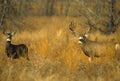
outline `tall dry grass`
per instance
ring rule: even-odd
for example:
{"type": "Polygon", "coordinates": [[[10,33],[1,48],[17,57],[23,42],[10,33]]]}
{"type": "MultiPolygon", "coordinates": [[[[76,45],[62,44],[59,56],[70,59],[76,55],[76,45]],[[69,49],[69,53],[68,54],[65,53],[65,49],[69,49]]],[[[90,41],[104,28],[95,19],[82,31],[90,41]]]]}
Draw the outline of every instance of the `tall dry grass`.
{"type": "MultiPolygon", "coordinates": [[[[85,56],[77,42],[78,42],[77,38],[72,35],[68,28],[70,20],[74,20],[76,22],[80,19],[75,18],[65,17],[29,17],[27,18],[21,18],[23,19],[15,22],[21,23],[21,32],[20,30],[16,28],[17,33],[13,36],[12,43],[15,44],[25,43],[28,46],[29,50],[29,55],[30,61],[25,60],[27,59],[21,58],[14,60],[9,59],[6,55],[4,51],[5,49],[5,40],[6,40],[5,36],[0,33],[0,38],[1,36],[0,43],[0,81],[107,81],[105,80],[112,81],[118,81],[120,80],[119,75],[120,77],[120,68],[119,57],[118,57],[120,52],[118,50],[118,56],[113,60],[103,61],[103,59],[101,58],[95,59],[93,63],[89,63],[88,58],[89,57],[85,56]]],[[[106,39],[106,36],[104,37],[99,34],[99,38],[106,39]]],[[[116,36],[116,38],[119,38],[118,34],[116,34],[112,37],[116,36]]],[[[81,28],[83,27],[77,26],[81,28]]],[[[114,39],[117,40],[119,39],[114,39]]]]}

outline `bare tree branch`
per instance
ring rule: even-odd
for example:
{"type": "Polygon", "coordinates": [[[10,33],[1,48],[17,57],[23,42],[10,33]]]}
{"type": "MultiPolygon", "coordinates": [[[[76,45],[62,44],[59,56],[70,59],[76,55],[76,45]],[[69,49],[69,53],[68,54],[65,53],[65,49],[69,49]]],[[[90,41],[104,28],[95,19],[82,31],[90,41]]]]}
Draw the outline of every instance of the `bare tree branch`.
{"type": "MultiPolygon", "coordinates": [[[[82,16],[86,18],[87,20],[87,25],[90,27],[92,27],[98,30],[103,33],[107,34],[114,33],[120,22],[119,14],[117,13],[115,12],[117,12],[115,8],[116,2],[116,0],[107,0],[104,2],[103,2],[104,0],[98,0],[100,1],[96,0],[91,0],[93,1],[85,0],[76,0],[77,4],[79,1],[81,4],[81,8],[78,9],[78,10],[82,16]]],[[[84,24],[86,24],[85,22],[84,24]]]]}

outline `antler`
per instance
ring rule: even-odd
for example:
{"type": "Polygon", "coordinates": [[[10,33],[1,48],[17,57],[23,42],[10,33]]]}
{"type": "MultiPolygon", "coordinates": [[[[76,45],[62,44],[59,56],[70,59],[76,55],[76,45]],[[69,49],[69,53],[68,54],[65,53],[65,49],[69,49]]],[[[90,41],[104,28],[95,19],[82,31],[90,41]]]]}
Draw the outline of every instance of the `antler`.
{"type": "Polygon", "coordinates": [[[70,25],[69,23],[69,28],[72,32],[74,36],[78,37],[80,35],[75,31],[75,27],[76,27],[73,21],[71,21],[70,25]]]}
{"type": "Polygon", "coordinates": [[[10,34],[13,35],[17,34],[16,33],[16,31],[14,31],[10,34]]]}
{"type": "Polygon", "coordinates": [[[3,28],[2,34],[3,33],[5,35],[7,35],[7,33],[5,29],[3,28]]]}
{"type": "Polygon", "coordinates": [[[7,32],[3,31],[3,34],[6,35],[6,33],[7,32]]]}
{"type": "Polygon", "coordinates": [[[88,37],[92,30],[92,27],[88,27],[90,28],[84,33],[84,36],[88,38],[88,37]]]}
{"type": "Polygon", "coordinates": [[[72,20],[71,23],[69,25],[69,29],[72,31],[74,31],[75,27],[74,22],[72,20]]]}
{"type": "MultiPolygon", "coordinates": [[[[69,28],[72,32],[73,35],[77,37],[81,36],[80,35],[79,33],[75,31],[75,27],[76,27],[73,21],[71,21],[70,25],[69,23],[69,28]]],[[[92,29],[92,27],[91,27],[83,34],[81,35],[84,35],[87,39],[92,29]]]]}

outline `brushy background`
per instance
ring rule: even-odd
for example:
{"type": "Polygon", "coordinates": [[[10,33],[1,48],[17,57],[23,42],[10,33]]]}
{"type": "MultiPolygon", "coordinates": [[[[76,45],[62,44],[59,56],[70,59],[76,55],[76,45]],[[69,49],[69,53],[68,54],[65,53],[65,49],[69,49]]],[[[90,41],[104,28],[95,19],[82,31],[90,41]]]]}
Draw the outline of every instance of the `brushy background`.
{"type": "MultiPolygon", "coordinates": [[[[46,17],[27,17],[23,18],[24,21],[20,20],[25,24],[22,26],[23,30],[21,31],[17,31],[17,32],[14,37],[13,35],[12,43],[15,44],[25,43],[28,46],[29,50],[29,55],[30,61],[25,60],[27,59],[22,58],[14,60],[8,59],[5,53],[5,46],[6,38],[1,32],[0,35],[1,39],[0,40],[0,81],[107,81],[105,80],[112,81],[119,81],[120,79],[120,63],[119,59],[120,59],[119,54],[114,58],[116,59],[102,58],[97,58],[92,61],[92,63],[89,63],[88,58],[89,57],[85,56],[80,47],[78,43],[78,42],[77,38],[72,35],[70,30],[69,29],[69,23],[72,19],[73,20],[77,22],[79,20],[75,18],[65,17],[50,17],[52,18],[46,17]],[[35,28],[34,30],[31,28],[35,28]]],[[[106,38],[108,36],[103,37],[102,35],[98,34],[97,35],[99,35],[99,40],[101,37],[101,41],[104,39],[108,40],[111,38],[115,38],[119,39],[118,35],[119,31],[110,37],[106,38]]],[[[111,51],[110,49],[107,53],[109,54],[111,51]]]]}

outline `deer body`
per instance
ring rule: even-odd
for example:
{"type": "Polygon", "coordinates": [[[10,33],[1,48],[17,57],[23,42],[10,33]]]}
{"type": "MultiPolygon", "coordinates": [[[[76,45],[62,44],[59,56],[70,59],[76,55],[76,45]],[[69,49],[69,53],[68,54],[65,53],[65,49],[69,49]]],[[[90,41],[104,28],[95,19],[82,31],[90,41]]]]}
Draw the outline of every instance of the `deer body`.
{"type": "Polygon", "coordinates": [[[72,31],[73,35],[77,37],[79,41],[78,41],[80,44],[80,46],[84,54],[89,57],[89,61],[91,62],[91,59],[94,57],[109,57],[110,59],[113,58],[114,58],[114,57],[117,53],[117,52],[120,48],[120,44],[113,41],[109,42],[106,41],[105,43],[105,41],[101,42],[90,40],[88,39],[90,32],[91,29],[90,29],[85,33],[81,35],[77,32],[75,30],[75,26],[73,22],[71,22],[69,26],[69,29],[72,31]]]}
{"type": "Polygon", "coordinates": [[[102,54],[101,55],[100,51],[102,51],[104,50],[103,46],[101,50],[100,48],[102,47],[98,44],[97,45],[92,42],[88,42],[90,43],[85,43],[81,45],[81,48],[86,56],[91,57],[92,56],[96,57],[100,57],[102,54]],[[99,50],[96,49],[99,48],[99,50]],[[98,51],[99,51],[100,52],[98,52],[98,51]]]}
{"type": "Polygon", "coordinates": [[[113,58],[114,57],[117,50],[116,47],[117,44],[116,44],[112,42],[100,42],[88,40],[85,36],[80,36],[79,38],[79,42],[81,46],[81,48],[83,51],[85,55],[89,57],[89,61],[91,61],[91,59],[93,59],[94,57],[98,57],[96,58],[101,57],[108,57],[113,58]]]}
{"type": "Polygon", "coordinates": [[[5,51],[8,57],[13,58],[11,59],[16,59],[20,57],[24,57],[28,60],[29,60],[28,55],[28,49],[26,45],[25,44],[21,44],[17,45],[11,44],[11,40],[13,35],[15,34],[13,33],[2,33],[6,35],[7,35],[6,46],[5,51]]]}

